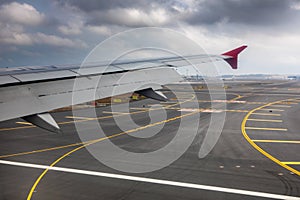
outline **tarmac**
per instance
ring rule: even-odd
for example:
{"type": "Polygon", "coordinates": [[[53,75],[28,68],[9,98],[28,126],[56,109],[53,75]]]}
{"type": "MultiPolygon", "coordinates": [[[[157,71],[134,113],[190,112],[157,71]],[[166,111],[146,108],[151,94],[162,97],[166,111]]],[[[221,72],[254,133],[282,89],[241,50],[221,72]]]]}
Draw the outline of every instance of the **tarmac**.
{"type": "Polygon", "coordinates": [[[171,100],[166,103],[148,99],[110,106],[51,113],[62,129],[62,134],[55,134],[38,128],[19,119],[0,122],[0,200],[33,199],[123,199],[203,199],[207,200],[230,199],[300,199],[300,104],[300,81],[273,80],[257,81],[225,81],[226,89],[213,87],[209,90],[200,83],[185,83],[167,86],[162,92],[171,100]],[[207,155],[199,157],[199,151],[208,143],[214,147],[207,155]],[[113,154],[115,148],[124,152],[117,155],[113,154]],[[94,149],[100,154],[100,158],[92,154],[94,149]],[[209,139],[215,140],[216,135],[216,144],[209,139]],[[196,90],[190,90],[190,86],[196,90]]]}

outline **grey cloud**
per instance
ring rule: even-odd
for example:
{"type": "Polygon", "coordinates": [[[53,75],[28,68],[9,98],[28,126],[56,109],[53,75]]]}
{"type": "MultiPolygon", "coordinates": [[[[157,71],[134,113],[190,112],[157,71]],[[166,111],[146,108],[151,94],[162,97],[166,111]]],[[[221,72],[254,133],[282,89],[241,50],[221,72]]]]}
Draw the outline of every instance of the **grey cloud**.
{"type": "Polygon", "coordinates": [[[91,0],[84,1],[80,0],[57,0],[58,3],[62,5],[70,5],[75,7],[85,12],[95,11],[96,10],[100,11],[118,8],[128,8],[137,7],[135,8],[147,7],[150,5],[150,1],[144,0],[138,0],[140,1],[132,0],[109,0],[107,1],[91,0]]]}
{"type": "Polygon", "coordinates": [[[148,10],[149,8],[157,6],[162,7],[171,11],[177,11],[172,7],[175,5],[182,7],[186,7],[185,3],[179,0],[151,0],[153,1],[145,0],[111,0],[107,1],[91,0],[84,1],[80,0],[56,0],[57,3],[64,6],[68,6],[69,5],[77,8],[85,12],[109,10],[113,9],[122,8],[137,8],[143,10],[148,10]]]}
{"type": "Polygon", "coordinates": [[[15,2],[12,0],[0,0],[0,6],[4,4],[10,3],[11,2],[15,2]]]}
{"type": "Polygon", "coordinates": [[[116,0],[106,1],[90,0],[86,1],[78,0],[56,0],[59,4],[75,8],[87,14],[87,24],[96,25],[108,24],[128,26],[130,27],[149,26],[157,26],[169,24],[180,21],[188,23],[192,25],[208,25],[217,23],[223,21],[230,23],[234,23],[256,25],[276,25],[286,21],[299,13],[291,8],[294,3],[300,0],[209,0],[193,1],[163,0],[157,0],[153,1],[143,0],[136,1],[132,0],[116,0]],[[148,14],[153,10],[161,9],[165,10],[165,17],[172,19],[167,22],[163,23],[153,20],[141,20],[131,21],[130,17],[126,12],[122,12],[127,9],[135,9],[155,19],[155,17],[148,14]]]}
{"type": "Polygon", "coordinates": [[[158,0],[154,1],[142,0],[137,1],[133,0],[121,0],[103,1],[91,0],[87,1],[73,0],[61,1],[63,0],[57,0],[58,4],[73,9],[86,14],[86,24],[91,25],[115,25],[131,27],[154,26],[158,26],[167,24],[172,21],[169,19],[175,20],[177,11],[173,6],[182,7],[186,5],[178,1],[170,0],[158,0]]]}
{"type": "Polygon", "coordinates": [[[271,25],[278,24],[284,21],[288,18],[290,18],[293,13],[291,6],[295,1],[291,0],[225,0],[221,1],[217,0],[211,0],[207,1],[202,1],[197,4],[197,11],[193,13],[189,16],[187,16],[186,21],[191,24],[212,24],[226,20],[230,23],[234,23],[258,25],[264,25],[268,24],[271,25]]]}

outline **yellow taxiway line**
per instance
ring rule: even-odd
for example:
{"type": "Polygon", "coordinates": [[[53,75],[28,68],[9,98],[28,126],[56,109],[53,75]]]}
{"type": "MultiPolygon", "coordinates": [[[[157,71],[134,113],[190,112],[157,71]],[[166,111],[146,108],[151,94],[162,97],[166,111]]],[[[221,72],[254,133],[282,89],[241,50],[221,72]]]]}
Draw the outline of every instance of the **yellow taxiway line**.
{"type": "MultiPolygon", "coordinates": [[[[60,146],[49,148],[34,150],[33,151],[21,152],[12,154],[0,155],[0,158],[4,158],[17,156],[26,155],[30,154],[43,152],[61,149],[76,146],[81,145],[91,141],[87,141],[87,142],[76,143],[60,146]]],[[[79,120],[73,121],[61,122],[57,124],[67,124],[77,122],[84,122],[89,121],[94,118],[87,119],[83,117],[84,118],[79,120]]],[[[192,101],[195,97],[194,94],[191,98],[191,99],[181,102],[179,102],[173,105],[165,106],[165,108],[170,108],[177,105],[182,104],[186,102],[192,101]]],[[[31,128],[36,126],[21,126],[23,127],[6,128],[9,130],[22,129],[27,128],[31,128]]],[[[100,119],[106,119],[114,117],[115,116],[108,116],[98,117],[97,120],[100,119]]],[[[129,114],[136,114],[145,112],[149,110],[151,109],[149,109],[146,110],[133,112],[129,114]]],[[[150,110],[156,110],[161,109],[163,108],[160,108],[156,109],[152,109],[150,110]]],[[[0,129],[0,131],[4,130],[5,129],[0,129]]],[[[117,115],[120,116],[125,116],[123,115],[117,115]]],[[[74,116],[69,116],[72,117],[74,116]]]]}
{"type": "Polygon", "coordinates": [[[285,143],[296,144],[300,144],[300,141],[286,140],[252,140],[253,142],[260,143],[285,143]]]}
{"type": "MultiPolygon", "coordinates": [[[[96,120],[106,119],[114,117],[124,116],[124,114],[115,114],[117,115],[105,116],[94,118],[85,118],[76,120],[61,122],[58,123],[59,125],[68,124],[83,122],[89,121],[96,120]]],[[[17,127],[5,128],[0,128],[0,132],[3,131],[8,131],[12,130],[25,129],[37,127],[33,125],[28,125],[26,126],[17,127]]],[[[177,104],[166,105],[164,108],[168,108],[181,104],[191,101],[197,96],[193,95],[192,96],[190,99],[180,102],[176,103],[177,104]]],[[[147,111],[144,110],[139,110],[141,111],[136,111],[129,114],[137,114],[142,113],[147,111]]],[[[156,110],[163,109],[160,107],[156,108],[151,108],[151,110],[156,110]]]]}
{"type": "Polygon", "coordinates": [[[258,119],[250,118],[252,119],[247,119],[247,121],[251,121],[264,122],[277,122],[275,123],[284,122],[282,120],[278,120],[264,119],[258,119]]]}
{"type": "MultiPolygon", "coordinates": [[[[234,104],[265,104],[268,102],[257,102],[241,101],[240,102],[235,100],[239,100],[237,99],[233,100],[227,100],[223,102],[219,102],[215,100],[214,101],[208,100],[198,100],[195,102],[204,103],[210,103],[208,102],[219,103],[234,104]]],[[[241,98],[244,96],[240,97],[241,98]]]]}
{"type": "Polygon", "coordinates": [[[295,104],[293,105],[298,104],[298,102],[288,101],[290,102],[281,102],[281,104],[287,105],[291,104],[291,105],[295,104]]]}
{"type": "Polygon", "coordinates": [[[33,126],[33,124],[28,122],[16,122],[17,124],[28,125],[33,126]]]}
{"type": "Polygon", "coordinates": [[[107,114],[116,114],[125,115],[123,114],[128,115],[131,113],[125,112],[116,112],[106,111],[102,111],[102,113],[107,114]]]}
{"type": "Polygon", "coordinates": [[[271,160],[284,168],[297,175],[300,176],[300,171],[297,170],[280,161],[264,150],[260,147],[252,140],[251,140],[246,131],[246,123],[251,114],[259,110],[278,103],[282,102],[282,100],[280,101],[272,102],[261,106],[254,109],[249,112],[244,118],[241,125],[241,130],[244,137],[252,147],[271,160]]]}
{"type": "Polygon", "coordinates": [[[36,150],[32,151],[17,153],[13,154],[9,154],[0,156],[0,159],[5,158],[17,156],[26,155],[37,153],[45,152],[55,150],[71,147],[76,146],[78,146],[86,143],[87,142],[82,142],[80,143],[75,143],[67,145],[54,147],[50,148],[36,150]]]}
{"type": "Polygon", "coordinates": [[[83,117],[77,116],[65,116],[65,118],[70,119],[77,119],[90,120],[95,120],[96,118],[83,117]]]}
{"type": "Polygon", "coordinates": [[[280,112],[286,111],[282,109],[275,109],[271,108],[269,109],[259,109],[265,111],[271,111],[269,110],[280,112]]]}
{"type": "Polygon", "coordinates": [[[284,105],[271,105],[271,107],[279,107],[286,108],[290,108],[292,106],[284,105]]]}
{"type": "MultiPolygon", "coordinates": [[[[184,117],[193,115],[200,112],[199,111],[198,109],[197,111],[189,113],[182,115],[158,122],[150,124],[123,132],[106,137],[98,139],[82,145],[82,146],[76,148],[71,151],[70,151],[63,155],[53,162],[50,166],[51,167],[55,166],[56,164],[69,155],[87,146],[101,141],[112,138],[122,135],[141,130],[151,127],[152,127],[165,123],[179,119],[183,118],[184,117]]],[[[37,179],[30,190],[28,196],[27,195],[27,200],[30,200],[37,186],[41,180],[46,174],[49,170],[47,167],[37,179]]],[[[192,97],[195,98],[195,97],[196,96],[192,97]]]]}
{"type": "Polygon", "coordinates": [[[269,116],[281,116],[281,114],[265,113],[252,113],[252,115],[256,115],[269,116]]]}
{"type": "Polygon", "coordinates": [[[300,162],[280,162],[287,165],[300,165],[300,162]]]}
{"type": "Polygon", "coordinates": [[[257,127],[245,127],[245,129],[252,130],[261,130],[276,131],[286,131],[289,129],[281,128],[271,128],[257,127]]]}
{"type": "MultiPolygon", "coordinates": [[[[162,124],[177,120],[185,117],[193,115],[197,113],[199,113],[199,111],[195,111],[197,112],[192,112],[187,114],[181,115],[168,119],[164,120],[144,126],[133,129],[119,133],[111,135],[111,136],[100,138],[89,142],[70,151],[60,157],[51,164],[50,167],[52,167],[54,166],[63,159],[73,153],[89,145],[91,145],[95,143],[100,142],[104,140],[113,138],[119,136],[134,132],[142,130],[162,124]]],[[[49,167],[42,172],[42,173],[36,180],[31,188],[27,197],[27,200],[30,200],[37,186],[41,180],[46,174],[49,170],[49,167]]]]}

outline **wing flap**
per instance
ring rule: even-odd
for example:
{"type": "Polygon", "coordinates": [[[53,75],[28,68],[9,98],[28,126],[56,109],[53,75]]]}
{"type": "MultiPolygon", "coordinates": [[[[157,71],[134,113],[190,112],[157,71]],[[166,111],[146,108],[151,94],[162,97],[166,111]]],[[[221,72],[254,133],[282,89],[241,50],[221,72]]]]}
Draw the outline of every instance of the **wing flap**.
{"type": "Polygon", "coordinates": [[[21,74],[11,75],[15,78],[21,81],[22,82],[28,82],[40,80],[56,79],[61,78],[71,77],[75,77],[77,74],[69,70],[62,70],[60,71],[51,71],[45,72],[31,73],[21,74]]]}
{"type": "Polygon", "coordinates": [[[7,75],[3,75],[5,76],[0,76],[0,85],[11,84],[12,83],[16,83],[20,82],[20,81],[11,76],[7,75]]]}
{"type": "Polygon", "coordinates": [[[168,61],[170,60],[163,61],[163,63],[176,67],[182,67],[186,66],[195,65],[212,62],[222,60],[222,57],[215,55],[200,55],[198,56],[185,56],[179,59],[173,60],[168,61]]]}
{"type": "Polygon", "coordinates": [[[156,62],[138,62],[134,63],[130,63],[118,64],[113,64],[113,66],[115,66],[124,70],[137,70],[153,68],[158,67],[164,67],[166,66],[162,63],[160,62],[154,63],[156,62]]]}
{"type": "Polygon", "coordinates": [[[102,66],[96,67],[97,66],[93,67],[84,67],[76,69],[71,70],[75,72],[79,75],[77,76],[82,76],[95,74],[112,73],[116,72],[121,71],[121,69],[113,66],[105,67],[107,66],[102,66]]]}

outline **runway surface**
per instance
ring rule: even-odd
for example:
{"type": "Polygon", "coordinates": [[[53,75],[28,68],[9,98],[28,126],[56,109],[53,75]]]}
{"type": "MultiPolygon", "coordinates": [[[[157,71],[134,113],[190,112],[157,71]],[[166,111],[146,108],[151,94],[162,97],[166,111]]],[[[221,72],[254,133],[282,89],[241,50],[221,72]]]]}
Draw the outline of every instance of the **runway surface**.
{"type": "Polygon", "coordinates": [[[163,91],[169,98],[170,102],[160,102],[149,99],[132,102],[128,105],[123,103],[110,108],[110,106],[77,110],[74,114],[70,111],[52,113],[61,127],[64,134],[54,134],[28,124],[20,119],[12,120],[0,123],[0,199],[117,199],[237,199],[300,199],[300,97],[300,81],[271,81],[225,81],[226,95],[222,100],[222,89],[212,88],[209,91],[197,83],[190,84],[195,90],[190,90],[188,84],[170,85],[163,91]],[[182,135],[184,139],[176,143],[176,148],[166,150],[151,160],[133,163],[124,154],[117,157],[106,146],[108,141],[119,149],[139,155],[143,154],[146,160],[151,153],[167,147],[172,144],[178,134],[182,135]],[[203,158],[199,158],[199,149],[205,145],[208,130],[217,135],[217,127],[221,122],[224,115],[224,126],[216,144],[210,153],[203,158]],[[120,168],[134,171],[159,168],[160,164],[178,153],[182,156],[157,170],[141,173],[131,173],[118,170],[107,166],[111,164],[120,168]],[[95,158],[86,148],[101,148],[100,154],[108,155],[103,163],[95,158]],[[88,136],[93,139],[82,142],[78,134],[79,128],[81,137],[88,136]],[[183,149],[184,141],[191,139],[192,144],[183,149]],[[100,126],[106,135],[100,136],[100,131],[95,124],[100,126]],[[195,138],[193,132],[196,128],[195,138]],[[135,123],[130,123],[131,118],[135,123]]]}

